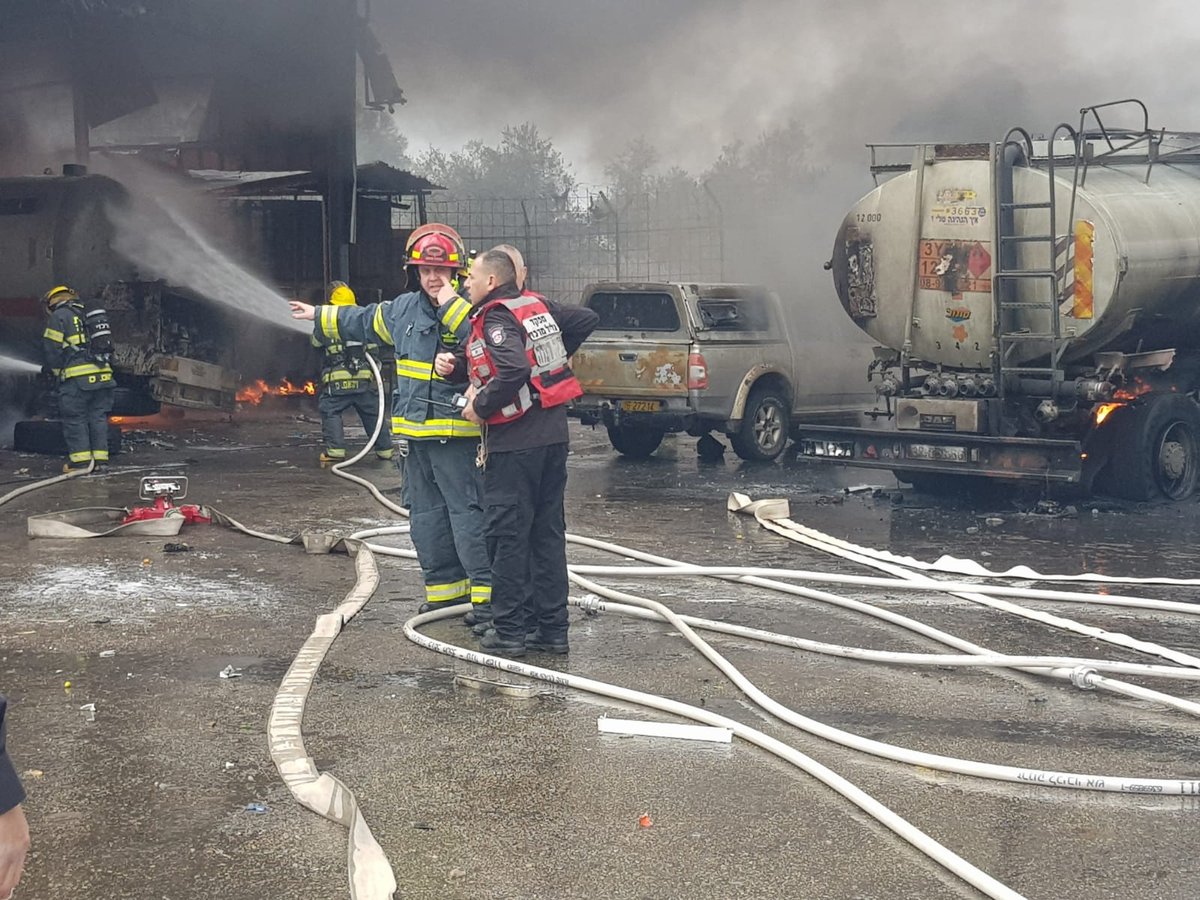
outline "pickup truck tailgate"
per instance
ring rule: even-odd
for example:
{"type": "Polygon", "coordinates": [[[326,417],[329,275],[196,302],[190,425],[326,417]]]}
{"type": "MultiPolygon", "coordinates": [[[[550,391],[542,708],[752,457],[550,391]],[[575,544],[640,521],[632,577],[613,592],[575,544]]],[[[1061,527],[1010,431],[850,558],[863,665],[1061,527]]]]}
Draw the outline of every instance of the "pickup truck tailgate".
{"type": "Polygon", "coordinates": [[[647,399],[686,398],[691,340],[681,302],[673,293],[659,290],[615,292],[600,290],[585,297],[585,305],[600,315],[600,323],[573,357],[572,367],[586,394],[594,397],[616,399],[647,399]]]}
{"type": "Polygon", "coordinates": [[[605,397],[654,398],[686,396],[689,344],[612,342],[591,339],[575,353],[572,367],[586,394],[605,397]]]}

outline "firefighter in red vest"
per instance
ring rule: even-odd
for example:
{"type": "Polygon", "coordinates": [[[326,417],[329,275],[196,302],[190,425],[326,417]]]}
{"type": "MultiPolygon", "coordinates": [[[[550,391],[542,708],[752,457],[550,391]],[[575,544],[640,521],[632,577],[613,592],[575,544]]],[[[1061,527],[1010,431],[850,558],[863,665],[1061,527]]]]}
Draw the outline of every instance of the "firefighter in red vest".
{"type": "MultiPolygon", "coordinates": [[[[569,430],[565,404],[583,393],[569,366],[569,358],[598,323],[598,316],[589,309],[560,305],[518,287],[518,268],[510,254],[495,248],[476,258],[465,283],[472,304],[470,336],[464,348],[437,356],[434,370],[448,380],[470,380],[463,417],[482,426],[485,534],[492,571],[492,623],[479,639],[483,651],[509,657],[523,656],[527,650],[560,654],[568,653],[567,575],[564,497],[569,430]]],[[[440,304],[454,302],[455,291],[446,285],[437,296],[440,304]]]]}

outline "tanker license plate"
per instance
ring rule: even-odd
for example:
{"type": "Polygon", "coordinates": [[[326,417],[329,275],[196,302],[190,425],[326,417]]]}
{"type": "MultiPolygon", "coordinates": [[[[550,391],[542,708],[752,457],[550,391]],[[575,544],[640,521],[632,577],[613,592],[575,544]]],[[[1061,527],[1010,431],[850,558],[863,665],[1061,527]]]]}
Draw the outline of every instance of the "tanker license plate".
{"type": "Polygon", "coordinates": [[[967,462],[967,448],[959,446],[948,446],[924,444],[910,444],[907,449],[906,458],[936,461],[967,462]]]}
{"type": "Polygon", "coordinates": [[[623,400],[620,405],[621,410],[627,412],[656,412],[660,410],[661,406],[660,401],[654,400],[623,400]]]}

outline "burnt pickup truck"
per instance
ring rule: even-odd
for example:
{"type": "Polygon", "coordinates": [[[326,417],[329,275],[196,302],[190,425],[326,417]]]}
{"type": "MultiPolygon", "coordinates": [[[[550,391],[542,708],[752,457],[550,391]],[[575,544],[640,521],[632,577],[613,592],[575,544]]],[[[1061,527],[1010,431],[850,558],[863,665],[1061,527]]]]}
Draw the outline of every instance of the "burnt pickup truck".
{"type": "Polygon", "coordinates": [[[786,316],[779,296],[763,286],[743,284],[615,283],[589,284],[581,302],[600,316],[599,325],[574,356],[572,367],[586,392],[572,407],[572,414],[584,424],[604,424],[613,448],[634,459],[651,456],[667,432],[684,432],[698,437],[715,432],[727,435],[737,455],[746,460],[773,460],[782,453],[797,421],[847,424],[861,416],[859,404],[869,392],[858,365],[870,360],[869,348],[865,343],[860,354],[843,343],[833,355],[829,335],[788,326],[803,317],[802,310],[786,316]]]}

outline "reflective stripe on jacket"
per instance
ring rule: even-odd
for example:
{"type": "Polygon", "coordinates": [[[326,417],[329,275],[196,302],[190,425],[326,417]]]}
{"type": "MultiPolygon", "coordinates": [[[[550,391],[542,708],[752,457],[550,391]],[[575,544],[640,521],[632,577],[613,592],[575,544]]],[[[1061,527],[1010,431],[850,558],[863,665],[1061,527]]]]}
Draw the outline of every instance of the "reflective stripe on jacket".
{"type": "Polygon", "coordinates": [[[489,309],[502,305],[511,312],[523,330],[525,351],[530,367],[530,381],[522,386],[510,402],[484,420],[490,424],[503,424],[517,419],[530,409],[536,397],[543,409],[560,406],[582,395],[582,388],[570,368],[561,330],[540,295],[527,291],[514,298],[501,298],[484,303],[473,315],[471,331],[466,348],[466,359],[471,381],[478,388],[482,388],[495,377],[495,367],[485,335],[485,320],[489,309]]]}
{"type": "Polygon", "coordinates": [[[470,331],[470,305],[459,297],[437,309],[422,291],[404,293],[389,301],[360,307],[326,305],[318,307],[314,323],[314,339],[322,344],[356,341],[364,343],[381,342],[395,348],[396,380],[392,408],[392,433],[398,436],[414,439],[479,438],[480,428],[463,418],[451,401],[458,389],[433,371],[433,361],[438,352],[451,351],[460,343],[465,344],[470,331]]]}
{"type": "Polygon", "coordinates": [[[343,394],[363,392],[372,386],[372,373],[366,362],[365,356],[366,352],[378,355],[378,346],[374,344],[366,345],[356,341],[341,341],[330,343],[323,343],[314,335],[312,339],[313,345],[319,347],[323,353],[322,369],[320,381],[323,386],[329,386],[334,392],[343,394]]]}
{"type": "Polygon", "coordinates": [[[81,304],[68,302],[60,304],[51,311],[43,336],[43,349],[47,365],[60,380],[83,377],[90,382],[113,382],[113,370],[107,362],[97,362],[90,351],[87,334],[82,315],[83,309],[81,304]]]}

